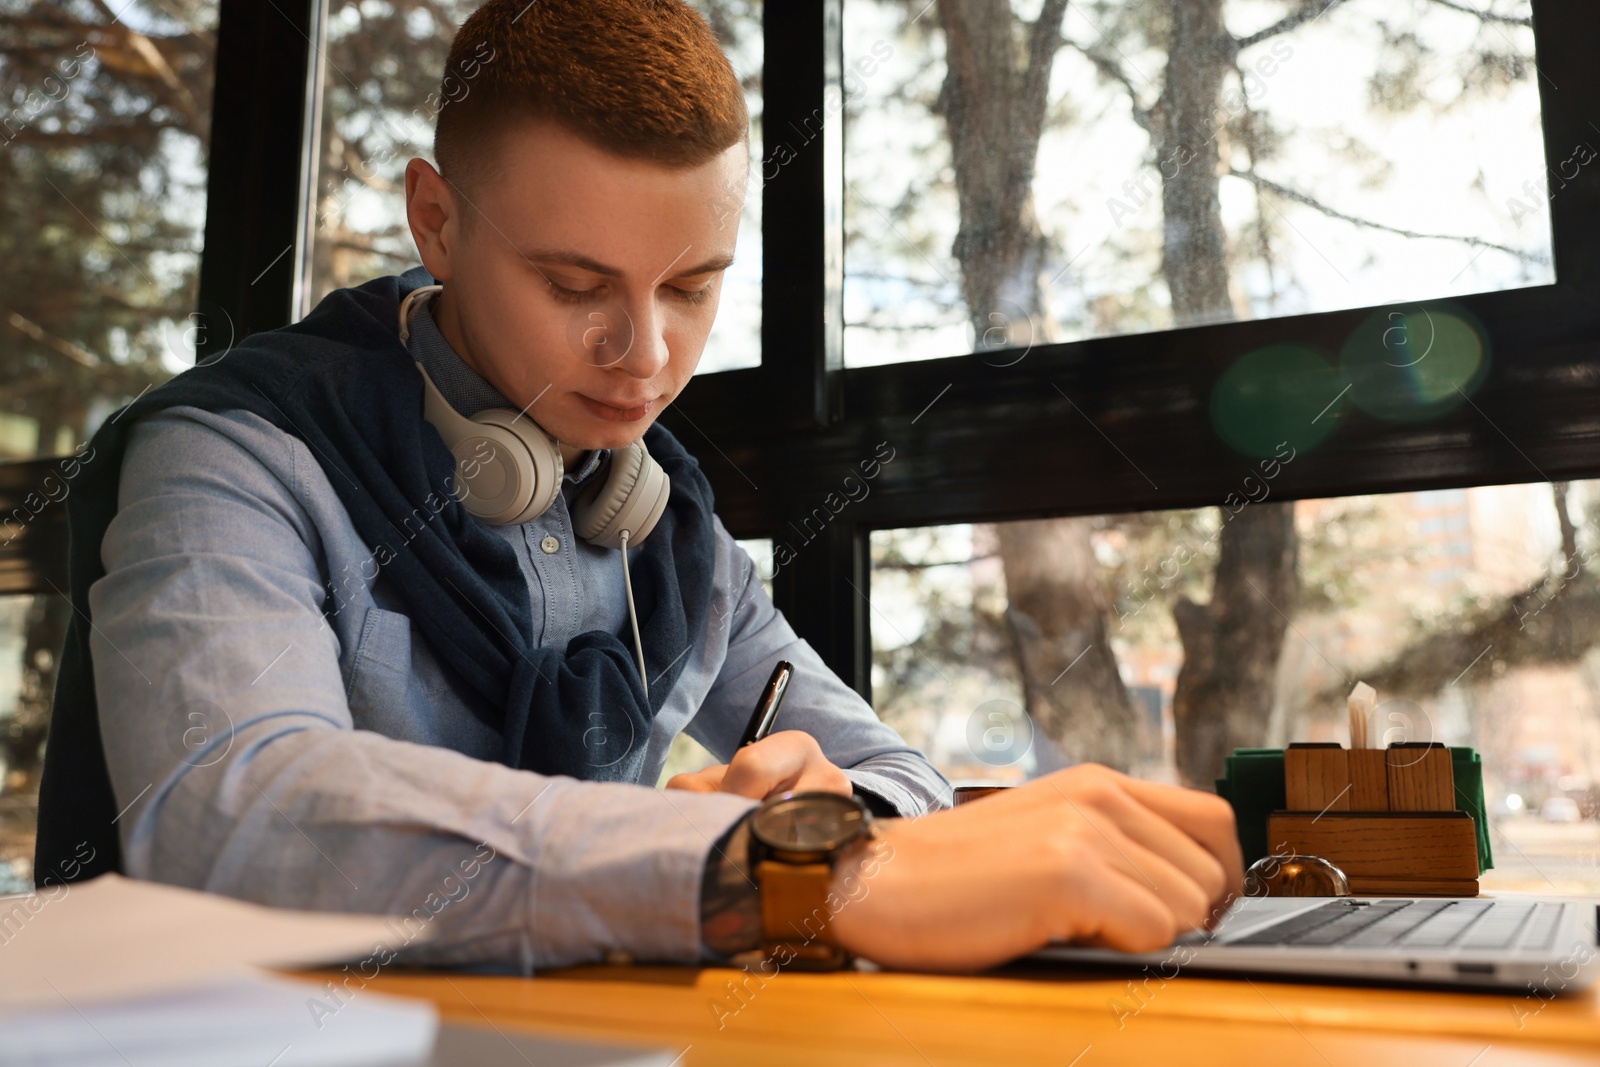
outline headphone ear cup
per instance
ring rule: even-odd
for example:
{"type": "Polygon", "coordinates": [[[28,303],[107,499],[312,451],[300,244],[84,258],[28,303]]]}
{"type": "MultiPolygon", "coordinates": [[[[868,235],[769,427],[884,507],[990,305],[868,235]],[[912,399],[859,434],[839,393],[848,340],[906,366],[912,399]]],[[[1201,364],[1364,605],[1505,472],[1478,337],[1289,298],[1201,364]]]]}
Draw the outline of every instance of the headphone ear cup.
{"type": "Polygon", "coordinates": [[[424,383],[424,419],[436,430],[456,461],[457,495],[470,514],[486,522],[500,525],[526,522],[546,510],[555,499],[563,473],[559,448],[538,425],[509,410],[490,409],[467,419],[454,410],[438,391],[421,362],[414,363],[424,383]]]}
{"type": "Polygon", "coordinates": [[[558,493],[563,471],[560,451],[539,426],[509,410],[489,409],[472,417],[473,430],[451,446],[457,461],[458,480],[466,492],[461,499],[470,513],[486,522],[498,525],[521,524],[547,511],[558,493]]]}
{"type": "Polygon", "coordinates": [[[575,531],[587,541],[600,547],[619,549],[622,545],[620,532],[627,529],[629,548],[641,544],[654,528],[665,510],[670,494],[670,478],[642,445],[635,443],[613,451],[608,476],[603,484],[586,489],[574,503],[575,531]]]}

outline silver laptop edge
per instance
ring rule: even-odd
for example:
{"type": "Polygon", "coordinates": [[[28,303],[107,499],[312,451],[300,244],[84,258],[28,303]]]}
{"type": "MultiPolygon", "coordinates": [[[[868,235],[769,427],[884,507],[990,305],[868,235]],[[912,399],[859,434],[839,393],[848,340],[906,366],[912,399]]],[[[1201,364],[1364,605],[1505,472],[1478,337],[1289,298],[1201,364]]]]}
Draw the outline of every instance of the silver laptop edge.
{"type": "MultiPolygon", "coordinates": [[[[1191,934],[1159,952],[1136,954],[1064,945],[1047,947],[1028,958],[1065,963],[1112,964],[1131,969],[1146,980],[1170,980],[1185,971],[1347,978],[1406,983],[1448,984],[1492,988],[1515,988],[1541,1000],[1585,989],[1600,975],[1596,898],[1522,897],[1450,898],[1454,903],[1481,902],[1511,906],[1537,904],[1562,905],[1553,937],[1540,949],[1504,948],[1485,949],[1408,947],[1404,943],[1372,946],[1320,945],[1242,945],[1234,943],[1283,920],[1307,913],[1340,898],[1242,898],[1225,914],[1211,934],[1191,934]]],[[[1357,897],[1364,902],[1403,901],[1438,904],[1442,898],[1397,896],[1357,897]]]]}

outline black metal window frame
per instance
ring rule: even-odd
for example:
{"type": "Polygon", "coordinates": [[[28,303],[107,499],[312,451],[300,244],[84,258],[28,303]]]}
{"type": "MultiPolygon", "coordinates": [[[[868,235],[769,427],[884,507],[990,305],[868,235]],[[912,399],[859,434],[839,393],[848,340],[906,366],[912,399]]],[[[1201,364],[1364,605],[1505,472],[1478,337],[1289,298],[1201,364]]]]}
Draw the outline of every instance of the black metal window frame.
{"type": "MultiPolygon", "coordinates": [[[[752,163],[764,198],[762,363],[757,367],[698,376],[661,418],[700,459],[717,492],[718,512],[734,536],[783,540],[795,553],[774,575],[774,599],[796,629],[845,680],[870,699],[870,532],[882,528],[1216,505],[1236,488],[1249,463],[1215,436],[1207,411],[1212,386],[1237,357],[1268,344],[1293,343],[1334,351],[1377,307],[1039,346],[1014,365],[999,368],[973,355],[847,370],[843,364],[842,266],[841,0],[766,5],[763,130],[769,147],[783,140],[796,149],[780,168],[752,163]],[[884,442],[895,450],[864,499],[852,502],[819,530],[797,526],[884,442]]],[[[1556,284],[1454,299],[1481,322],[1495,358],[1471,403],[1426,424],[1389,424],[1353,411],[1348,429],[1283,469],[1273,488],[1284,499],[1600,476],[1600,168],[1587,167],[1552,199],[1556,284]]],[[[227,310],[237,336],[290,322],[301,256],[284,254],[309,238],[304,203],[306,126],[313,94],[320,0],[221,0],[200,307],[227,310]]],[[[1600,68],[1589,53],[1600,36],[1600,7],[1563,0],[1532,0],[1547,167],[1556,168],[1576,144],[1600,141],[1600,68]]],[[[0,592],[40,591],[59,570],[65,531],[38,529],[25,550],[0,554],[0,592]]],[[[0,499],[28,489],[49,461],[0,467],[0,499]]]]}

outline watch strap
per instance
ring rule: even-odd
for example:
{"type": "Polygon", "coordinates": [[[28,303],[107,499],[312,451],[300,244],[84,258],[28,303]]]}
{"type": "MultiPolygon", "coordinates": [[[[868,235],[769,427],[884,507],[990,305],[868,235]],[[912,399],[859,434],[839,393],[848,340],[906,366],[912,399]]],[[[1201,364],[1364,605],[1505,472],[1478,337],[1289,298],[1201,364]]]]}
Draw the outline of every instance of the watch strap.
{"type": "Polygon", "coordinates": [[[829,863],[792,864],[768,859],[757,864],[756,873],[760,888],[763,946],[768,955],[780,955],[792,958],[787,965],[803,969],[838,969],[849,960],[848,954],[839,946],[832,927],[832,915],[827,904],[833,869],[829,863]]]}

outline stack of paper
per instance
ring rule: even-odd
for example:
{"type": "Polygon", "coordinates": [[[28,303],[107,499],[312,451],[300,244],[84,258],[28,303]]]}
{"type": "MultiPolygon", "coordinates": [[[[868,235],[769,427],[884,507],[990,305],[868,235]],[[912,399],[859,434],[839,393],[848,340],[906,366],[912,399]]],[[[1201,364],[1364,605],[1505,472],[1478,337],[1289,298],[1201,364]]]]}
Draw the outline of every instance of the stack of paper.
{"type": "Polygon", "coordinates": [[[31,896],[0,899],[0,1066],[61,1064],[127,1067],[224,1067],[313,1067],[317,1065],[402,1065],[428,1062],[438,1028],[432,1004],[359,990],[334,996],[310,984],[265,975],[256,967],[313,965],[366,956],[393,936],[382,917],[317,914],[261,907],[223,897],[106,875],[89,882],[52,887],[31,896]]]}
{"type": "Polygon", "coordinates": [[[258,975],[233,978],[202,988],[150,996],[84,1003],[59,1008],[0,1015],[0,1065],[71,1065],[75,1067],[210,1067],[233,1064],[254,1067],[398,1067],[428,1063],[438,1023],[431,1004],[361,992],[335,1014],[319,1019],[307,1008],[307,999],[318,991],[304,982],[258,975]]]}

